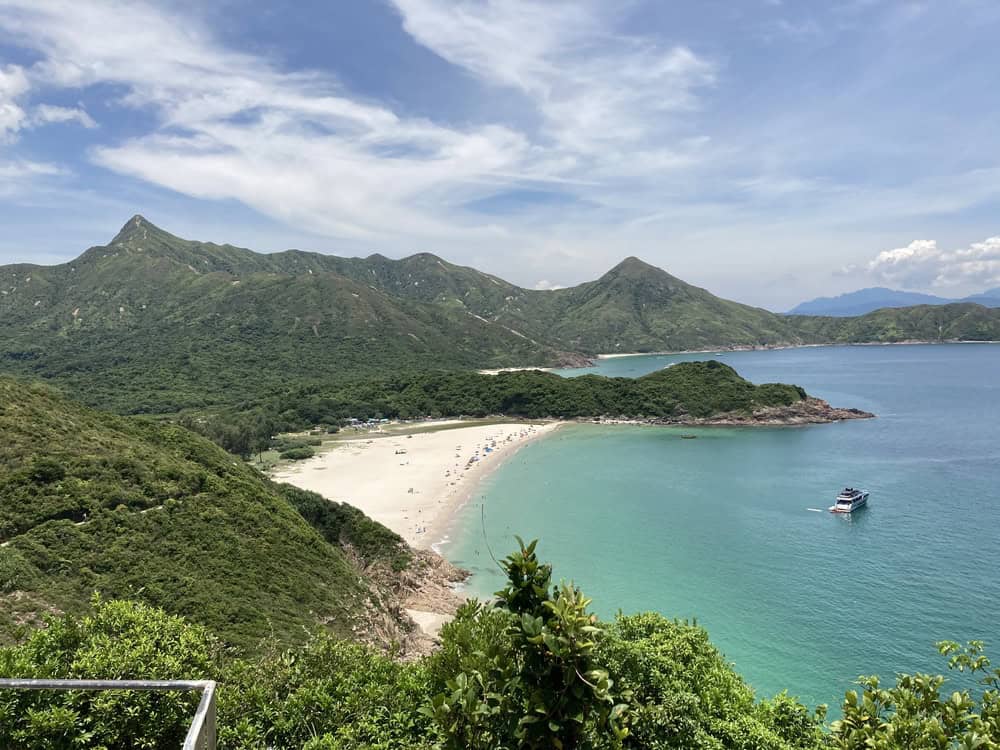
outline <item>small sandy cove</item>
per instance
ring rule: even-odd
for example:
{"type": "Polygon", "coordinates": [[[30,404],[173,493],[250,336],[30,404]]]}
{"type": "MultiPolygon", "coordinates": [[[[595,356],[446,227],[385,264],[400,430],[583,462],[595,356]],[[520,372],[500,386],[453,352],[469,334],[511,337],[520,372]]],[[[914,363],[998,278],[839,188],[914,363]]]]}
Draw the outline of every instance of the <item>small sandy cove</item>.
{"type": "Polygon", "coordinates": [[[454,514],[472,495],[479,481],[528,441],[555,429],[559,423],[509,423],[485,424],[470,422],[468,426],[407,434],[362,433],[357,438],[341,439],[330,449],[302,462],[276,470],[272,475],[274,479],[316,492],[331,500],[349,503],[402,536],[412,547],[429,548],[445,536],[454,514]]]}

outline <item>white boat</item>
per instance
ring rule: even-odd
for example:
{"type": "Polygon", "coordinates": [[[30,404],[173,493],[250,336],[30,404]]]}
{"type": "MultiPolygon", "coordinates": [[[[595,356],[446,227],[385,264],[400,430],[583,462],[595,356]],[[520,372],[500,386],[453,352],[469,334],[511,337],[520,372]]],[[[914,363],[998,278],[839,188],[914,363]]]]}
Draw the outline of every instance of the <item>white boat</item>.
{"type": "Polygon", "coordinates": [[[848,487],[843,490],[838,496],[835,504],[829,508],[829,512],[840,513],[851,513],[857,509],[866,505],[869,497],[869,491],[848,487]]]}

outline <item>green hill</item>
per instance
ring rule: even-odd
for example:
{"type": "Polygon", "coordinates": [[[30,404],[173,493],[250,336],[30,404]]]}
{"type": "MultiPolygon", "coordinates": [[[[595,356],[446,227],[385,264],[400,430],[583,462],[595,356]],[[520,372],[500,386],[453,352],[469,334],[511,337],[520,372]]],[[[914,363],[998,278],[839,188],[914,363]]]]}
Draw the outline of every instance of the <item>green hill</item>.
{"type": "Polygon", "coordinates": [[[23,265],[0,267],[0,371],[55,381],[85,403],[123,413],[161,413],[229,407],[304,386],[325,387],[346,377],[444,369],[571,364],[598,353],[689,350],[805,344],[922,340],[1000,340],[1000,311],[969,304],[882,310],[857,318],[789,317],[722,299],[631,257],[595,281],[556,291],[527,290],[471,268],[451,264],[426,252],[396,261],[377,254],[364,258],[344,258],[295,250],[267,255],[236,247],[181,240],[136,215],[107,246],[93,247],[72,262],[50,267],[23,265]]]}
{"type": "Polygon", "coordinates": [[[336,633],[347,634],[367,622],[368,610],[381,611],[381,591],[358,566],[394,569],[407,564],[409,554],[399,537],[352,509],[268,480],[212,443],[181,428],[97,412],[61,398],[46,387],[0,378],[0,537],[0,635],[10,638],[19,623],[35,623],[42,612],[84,610],[94,590],[108,596],[140,599],[208,626],[231,644],[245,650],[269,634],[283,641],[300,640],[307,629],[323,624],[336,633]],[[341,545],[350,544],[354,562],[349,561],[341,545]]]}
{"type": "Polygon", "coordinates": [[[716,360],[701,362],[685,362],[639,378],[610,378],[593,374],[569,379],[552,373],[533,370],[506,372],[494,376],[468,372],[431,372],[395,377],[356,379],[314,392],[293,391],[268,403],[267,411],[276,415],[294,413],[303,424],[332,421],[350,417],[384,417],[397,418],[504,415],[531,418],[621,417],[628,418],[709,418],[732,412],[748,414],[759,408],[790,406],[809,397],[800,387],[782,384],[755,385],[741,377],[734,369],[716,360]]]}
{"type": "Polygon", "coordinates": [[[906,341],[1000,341],[1000,309],[969,303],[943,305],[922,305],[905,308],[885,308],[857,317],[829,317],[795,316],[796,325],[806,336],[830,343],[894,343],[906,341]]]}
{"type": "Polygon", "coordinates": [[[566,347],[593,353],[693,350],[726,346],[756,346],[804,343],[804,339],[786,319],[764,310],[722,299],[635,258],[628,258],[598,280],[553,293],[558,303],[559,313],[553,323],[553,332],[566,347]]]}
{"type": "Polygon", "coordinates": [[[393,296],[325,269],[327,257],[296,252],[267,256],[236,248],[179,240],[136,216],[108,246],[90,249],[73,262],[54,267],[12,266],[0,268],[0,366],[6,371],[59,381],[88,403],[124,412],[172,412],[182,408],[230,402],[297,382],[323,379],[331,374],[403,368],[496,366],[557,361],[559,352],[456,308],[393,296]]]}

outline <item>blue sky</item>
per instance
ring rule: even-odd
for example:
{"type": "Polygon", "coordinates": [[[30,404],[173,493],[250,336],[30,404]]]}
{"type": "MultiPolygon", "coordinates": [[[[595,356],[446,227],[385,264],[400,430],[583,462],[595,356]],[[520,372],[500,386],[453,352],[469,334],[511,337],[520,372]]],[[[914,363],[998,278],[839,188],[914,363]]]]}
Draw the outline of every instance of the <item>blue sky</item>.
{"type": "Polygon", "coordinates": [[[996,54],[1000,8],[995,0],[670,1],[662,0],[338,0],[332,2],[0,0],[0,262],[60,262],[110,238],[134,212],[181,236],[239,244],[267,252],[292,247],[343,254],[434,252],[528,286],[567,285],[595,277],[625,256],[636,255],[721,295],[782,310],[805,298],[878,284],[958,295],[1000,285],[1000,69],[996,54]]]}

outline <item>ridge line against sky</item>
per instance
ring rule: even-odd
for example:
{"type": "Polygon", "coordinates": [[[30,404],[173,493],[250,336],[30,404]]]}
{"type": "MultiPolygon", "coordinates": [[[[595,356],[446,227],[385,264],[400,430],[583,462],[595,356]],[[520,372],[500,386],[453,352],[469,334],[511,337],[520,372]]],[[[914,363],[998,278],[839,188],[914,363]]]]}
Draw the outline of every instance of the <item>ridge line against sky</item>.
{"type": "Polygon", "coordinates": [[[131,2],[108,0],[0,0],[0,222],[0,262],[59,262],[109,238],[126,217],[138,211],[175,234],[274,251],[293,246],[342,254],[432,252],[528,286],[570,285],[596,276],[631,254],[722,295],[780,310],[805,298],[883,283],[958,297],[1000,283],[1000,100],[1000,74],[991,51],[1000,25],[1000,5],[990,0],[911,1],[849,0],[820,4],[773,0],[697,3],[494,0],[353,0],[261,5],[248,0],[131,2]]]}

